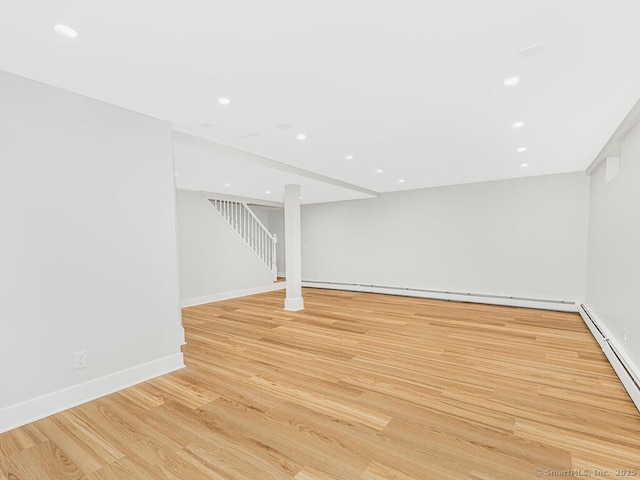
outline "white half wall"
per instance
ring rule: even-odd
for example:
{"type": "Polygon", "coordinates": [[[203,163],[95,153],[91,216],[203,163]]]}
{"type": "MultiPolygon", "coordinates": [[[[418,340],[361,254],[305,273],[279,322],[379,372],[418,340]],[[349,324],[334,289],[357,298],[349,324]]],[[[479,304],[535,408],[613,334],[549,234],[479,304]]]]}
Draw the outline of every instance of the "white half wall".
{"type": "Polygon", "coordinates": [[[588,205],[588,178],[582,173],[570,173],[382,194],[380,198],[302,206],[303,280],[405,288],[574,302],[584,299],[588,205]]]}
{"type": "Polygon", "coordinates": [[[228,295],[218,295],[224,293],[250,291],[257,294],[257,287],[273,287],[273,277],[270,271],[241,239],[204,196],[199,192],[177,189],[177,202],[178,234],[181,298],[183,306],[201,304],[219,298],[229,298],[228,295]]]}
{"type": "Polygon", "coordinates": [[[640,122],[622,140],[620,149],[619,174],[606,183],[607,163],[603,163],[591,176],[591,188],[586,299],[588,309],[596,315],[607,335],[630,364],[636,375],[640,376],[640,311],[636,297],[640,291],[640,122]]]}
{"type": "Polygon", "coordinates": [[[166,123],[0,71],[0,157],[3,169],[0,178],[0,297],[0,432],[182,366],[181,344],[183,335],[180,317],[175,220],[175,203],[170,126],[166,123]],[[86,350],[88,367],[74,371],[72,353],[86,350]]]}

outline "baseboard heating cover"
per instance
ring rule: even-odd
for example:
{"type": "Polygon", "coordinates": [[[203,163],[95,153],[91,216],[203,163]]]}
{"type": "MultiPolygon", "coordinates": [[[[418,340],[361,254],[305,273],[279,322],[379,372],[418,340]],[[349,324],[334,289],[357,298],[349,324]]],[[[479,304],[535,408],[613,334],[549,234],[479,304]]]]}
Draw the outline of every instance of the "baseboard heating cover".
{"type": "Polygon", "coordinates": [[[386,294],[464,302],[532,308],[557,311],[578,312],[575,301],[565,301],[512,296],[469,293],[402,287],[386,286],[367,284],[360,284],[307,280],[303,280],[302,285],[306,287],[321,288],[386,294]]]}
{"type": "Polygon", "coordinates": [[[609,362],[620,379],[623,385],[636,407],[640,412],[640,373],[626,357],[624,351],[617,343],[594,313],[586,304],[580,304],[579,312],[585,323],[600,346],[609,362]]]}

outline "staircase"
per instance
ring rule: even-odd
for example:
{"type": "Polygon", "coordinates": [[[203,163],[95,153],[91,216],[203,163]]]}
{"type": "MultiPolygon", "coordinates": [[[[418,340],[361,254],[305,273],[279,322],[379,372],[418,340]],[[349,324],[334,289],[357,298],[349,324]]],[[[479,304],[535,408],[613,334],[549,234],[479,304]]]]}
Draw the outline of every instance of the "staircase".
{"type": "Polygon", "coordinates": [[[227,200],[211,199],[210,202],[244,242],[260,259],[262,262],[272,273],[275,282],[277,280],[276,249],[277,238],[275,234],[271,234],[245,203],[231,201],[227,200]]]}

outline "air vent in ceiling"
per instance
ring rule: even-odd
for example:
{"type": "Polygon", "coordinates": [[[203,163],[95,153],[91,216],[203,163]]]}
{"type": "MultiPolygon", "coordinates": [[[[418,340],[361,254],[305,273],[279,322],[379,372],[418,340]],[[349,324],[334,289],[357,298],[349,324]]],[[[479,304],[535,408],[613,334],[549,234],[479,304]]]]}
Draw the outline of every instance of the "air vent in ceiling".
{"type": "Polygon", "coordinates": [[[525,58],[530,57],[536,55],[545,53],[547,48],[547,43],[540,43],[531,46],[520,49],[518,53],[518,58],[525,58]]]}
{"type": "Polygon", "coordinates": [[[254,137],[257,137],[259,134],[259,132],[253,131],[252,132],[248,132],[237,136],[236,138],[243,140],[246,139],[254,137]]]}

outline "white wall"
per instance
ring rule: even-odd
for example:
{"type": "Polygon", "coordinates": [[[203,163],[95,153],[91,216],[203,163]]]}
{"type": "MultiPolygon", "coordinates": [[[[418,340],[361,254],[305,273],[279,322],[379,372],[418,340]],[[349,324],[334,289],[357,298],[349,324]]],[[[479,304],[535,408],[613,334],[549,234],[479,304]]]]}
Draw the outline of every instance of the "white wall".
{"type": "Polygon", "coordinates": [[[304,281],[328,281],[525,297],[539,299],[573,301],[584,297],[588,195],[588,179],[582,172],[416,190],[385,194],[375,199],[304,206],[302,215],[303,277],[304,281]]]}
{"type": "Polygon", "coordinates": [[[605,163],[591,176],[591,191],[588,251],[587,288],[586,302],[590,311],[594,312],[600,321],[613,337],[616,344],[635,367],[636,374],[640,374],[640,315],[636,298],[640,291],[640,124],[637,124],[623,139],[621,147],[619,175],[605,184],[605,163]],[[624,344],[623,333],[627,329],[628,344],[624,344]]]}
{"type": "Polygon", "coordinates": [[[175,228],[175,205],[170,126],[165,123],[0,71],[0,217],[2,224],[0,249],[0,431],[124,386],[181,366],[180,343],[183,335],[180,321],[175,228]],[[89,368],[72,370],[72,352],[87,350],[89,368]]]}
{"type": "Polygon", "coordinates": [[[181,296],[183,305],[190,305],[214,300],[217,294],[273,285],[273,276],[256,255],[243,242],[204,196],[197,192],[177,189],[177,211],[181,296]]]}

